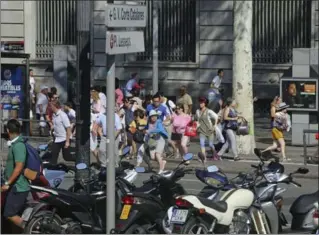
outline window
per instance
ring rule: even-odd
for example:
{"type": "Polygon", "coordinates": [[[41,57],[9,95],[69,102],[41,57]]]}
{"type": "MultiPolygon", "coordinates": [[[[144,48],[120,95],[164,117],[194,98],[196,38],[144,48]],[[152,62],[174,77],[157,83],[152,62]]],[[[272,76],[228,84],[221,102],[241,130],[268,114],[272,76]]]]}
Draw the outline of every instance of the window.
{"type": "MultiPolygon", "coordinates": [[[[176,62],[196,62],[196,0],[160,0],[159,3],[158,23],[159,23],[158,41],[159,61],[176,62]]],[[[148,8],[148,23],[145,29],[145,53],[138,53],[137,60],[142,61],[152,61],[153,41],[153,20],[152,15],[153,0],[148,1],[146,1],[148,8]]]]}
{"type": "Polygon", "coordinates": [[[254,0],[253,3],[253,62],[256,63],[281,64],[292,62],[292,52],[293,48],[311,48],[311,1],[307,0],[270,0],[266,1],[254,0]]]}
{"type": "Polygon", "coordinates": [[[53,59],[53,47],[56,45],[76,45],[76,0],[44,0],[36,2],[37,6],[37,24],[36,55],[38,59],[53,59]]]}

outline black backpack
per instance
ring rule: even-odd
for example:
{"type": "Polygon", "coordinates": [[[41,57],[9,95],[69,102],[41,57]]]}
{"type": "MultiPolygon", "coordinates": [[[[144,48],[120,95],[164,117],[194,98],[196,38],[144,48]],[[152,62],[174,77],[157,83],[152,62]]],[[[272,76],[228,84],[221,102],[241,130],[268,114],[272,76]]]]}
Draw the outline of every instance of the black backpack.
{"type": "Polygon", "coordinates": [[[139,125],[140,126],[135,120],[136,126],[136,130],[134,134],[133,133],[133,138],[134,142],[139,143],[144,143],[144,136],[145,136],[143,131],[139,129],[139,125]]]}

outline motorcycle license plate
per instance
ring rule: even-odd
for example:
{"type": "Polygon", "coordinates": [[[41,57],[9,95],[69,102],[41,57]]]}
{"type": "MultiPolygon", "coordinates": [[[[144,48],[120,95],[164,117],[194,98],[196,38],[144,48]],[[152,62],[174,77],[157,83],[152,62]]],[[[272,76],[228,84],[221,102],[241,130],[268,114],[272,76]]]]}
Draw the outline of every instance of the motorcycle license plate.
{"type": "Polygon", "coordinates": [[[186,221],[188,213],[188,210],[174,209],[172,215],[171,219],[171,223],[178,224],[184,224],[186,221]]]}
{"type": "Polygon", "coordinates": [[[122,220],[127,220],[131,209],[131,205],[124,205],[122,211],[120,218],[122,220]]]}

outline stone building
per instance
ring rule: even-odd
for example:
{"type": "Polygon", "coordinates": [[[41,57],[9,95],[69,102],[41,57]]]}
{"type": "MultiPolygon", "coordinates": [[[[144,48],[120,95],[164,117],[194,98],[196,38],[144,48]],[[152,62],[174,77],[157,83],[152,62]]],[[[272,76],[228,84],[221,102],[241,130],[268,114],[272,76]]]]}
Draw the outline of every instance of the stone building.
{"type": "MultiPolygon", "coordinates": [[[[194,97],[204,92],[219,68],[224,69],[226,86],[231,86],[232,78],[233,1],[199,0],[161,0],[159,4],[159,67],[160,89],[165,91],[168,96],[175,96],[177,87],[181,84],[186,84],[194,97]]],[[[37,84],[59,85],[63,88],[73,86],[75,58],[76,32],[76,0],[55,1],[43,0],[41,1],[1,1],[1,41],[24,41],[25,45],[24,51],[31,54],[31,66],[35,72],[37,84]],[[68,57],[64,59],[65,63],[54,62],[53,48],[59,45],[67,45],[64,51],[68,51],[68,57]],[[55,67],[60,67],[68,71],[68,76],[53,72],[55,67]]],[[[292,48],[312,48],[314,52],[318,51],[319,39],[319,12],[318,1],[299,0],[289,1],[261,1],[255,0],[253,7],[253,69],[254,90],[260,99],[269,98],[278,93],[278,79],[283,76],[292,76],[292,48]]],[[[92,22],[90,32],[90,40],[91,76],[92,82],[104,84],[106,74],[105,67],[105,28],[104,23],[105,1],[94,1],[92,5],[92,22]]],[[[151,86],[152,71],[152,0],[137,2],[148,5],[149,11],[148,25],[145,31],[145,52],[135,55],[117,56],[116,71],[116,76],[123,80],[127,80],[131,72],[138,72],[143,79],[151,86]]],[[[319,76],[314,69],[310,69],[310,76],[319,76]]],[[[318,56],[313,56],[316,60],[310,63],[318,65],[318,56]]]]}

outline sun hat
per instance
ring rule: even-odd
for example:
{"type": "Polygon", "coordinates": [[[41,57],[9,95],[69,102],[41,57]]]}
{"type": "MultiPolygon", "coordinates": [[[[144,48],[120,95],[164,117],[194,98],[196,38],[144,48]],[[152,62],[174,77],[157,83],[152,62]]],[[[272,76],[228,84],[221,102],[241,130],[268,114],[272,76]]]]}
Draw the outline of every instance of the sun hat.
{"type": "Polygon", "coordinates": [[[288,106],[285,102],[282,102],[277,106],[276,111],[281,111],[285,109],[289,108],[289,104],[288,106]]]}
{"type": "Polygon", "coordinates": [[[49,89],[49,87],[45,85],[42,85],[40,89],[42,92],[42,90],[49,89]]]}
{"type": "Polygon", "coordinates": [[[149,114],[149,117],[155,116],[159,116],[158,115],[157,111],[153,110],[151,110],[149,114]]]}

